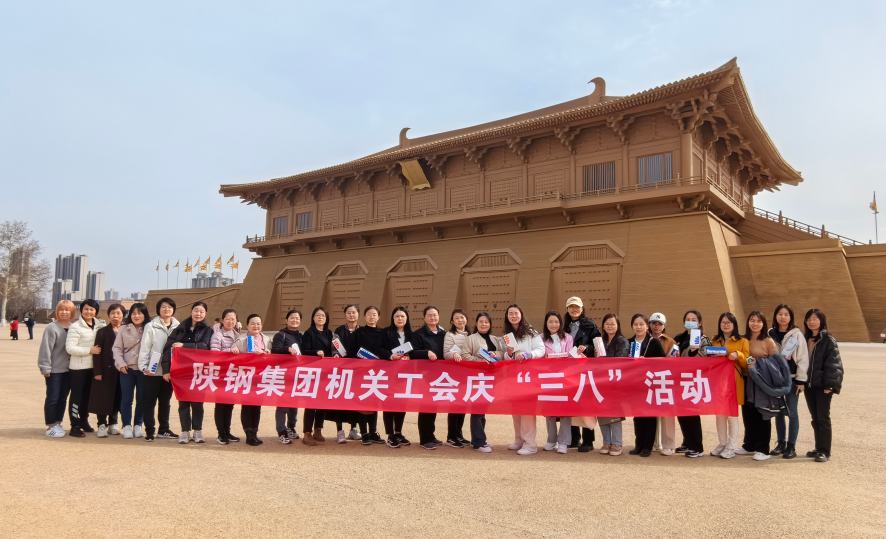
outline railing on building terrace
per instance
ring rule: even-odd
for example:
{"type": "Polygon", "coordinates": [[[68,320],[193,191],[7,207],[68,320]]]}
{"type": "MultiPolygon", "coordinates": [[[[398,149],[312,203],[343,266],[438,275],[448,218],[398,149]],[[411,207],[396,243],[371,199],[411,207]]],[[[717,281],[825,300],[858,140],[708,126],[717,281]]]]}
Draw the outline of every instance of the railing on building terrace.
{"type": "Polygon", "coordinates": [[[783,216],[781,211],[777,214],[757,208],[753,208],[754,214],[758,216],[798,230],[804,232],[824,238],[837,239],[847,246],[858,245],[864,245],[864,243],[827,231],[824,225],[819,228],[783,216]]]}

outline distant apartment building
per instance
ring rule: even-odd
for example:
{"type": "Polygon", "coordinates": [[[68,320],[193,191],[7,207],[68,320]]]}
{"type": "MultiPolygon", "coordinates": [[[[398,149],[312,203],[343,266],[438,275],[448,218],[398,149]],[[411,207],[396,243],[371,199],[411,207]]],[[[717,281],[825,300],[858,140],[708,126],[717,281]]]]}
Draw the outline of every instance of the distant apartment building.
{"type": "Polygon", "coordinates": [[[24,249],[16,249],[11,252],[10,269],[12,276],[27,278],[29,274],[30,269],[31,253],[24,249]]]}
{"type": "Polygon", "coordinates": [[[105,295],[105,274],[102,272],[95,272],[89,271],[87,277],[86,298],[101,301],[105,295]]]}
{"type": "Polygon", "coordinates": [[[139,292],[135,292],[130,295],[130,299],[134,301],[143,301],[146,299],[146,295],[143,293],[139,292]]]}
{"type": "Polygon", "coordinates": [[[224,277],[222,272],[216,271],[209,275],[203,272],[198,273],[196,277],[192,278],[192,288],[206,288],[225,287],[233,284],[233,279],[224,277]]]}
{"type": "Polygon", "coordinates": [[[87,255],[79,255],[73,254],[69,256],[59,255],[56,260],[55,271],[55,279],[53,283],[52,305],[56,304],[62,300],[68,300],[78,303],[87,298],[87,281],[89,261],[87,255]]]}
{"type": "Polygon", "coordinates": [[[120,293],[112,288],[104,292],[104,300],[109,301],[113,300],[114,301],[120,301],[120,293]]]}

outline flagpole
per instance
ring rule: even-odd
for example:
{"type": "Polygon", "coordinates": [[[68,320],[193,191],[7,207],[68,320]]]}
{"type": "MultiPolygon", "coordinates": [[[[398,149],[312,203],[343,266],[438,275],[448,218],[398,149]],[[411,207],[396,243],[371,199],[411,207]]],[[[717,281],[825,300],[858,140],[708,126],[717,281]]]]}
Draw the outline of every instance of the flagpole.
{"type": "Polygon", "coordinates": [[[875,240],[877,244],[879,244],[878,235],[878,229],[877,216],[878,212],[876,209],[876,194],[874,190],[874,196],[873,198],[874,204],[875,232],[875,240]]]}
{"type": "Polygon", "coordinates": [[[157,273],[157,288],[159,291],[159,261],[158,259],[158,264],[156,269],[157,273]]]}
{"type": "Polygon", "coordinates": [[[166,266],[167,278],[167,290],[169,287],[169,277],[168,273],[169,265],[169,261],[168,261],[166,266]]]}
{"type": "Polygon", "coordinates": [[[178,290],[179,286],[179,281],[180,269],[178,261],[176,267],[177,268],[177,272],[176,287],[178,290]]]}

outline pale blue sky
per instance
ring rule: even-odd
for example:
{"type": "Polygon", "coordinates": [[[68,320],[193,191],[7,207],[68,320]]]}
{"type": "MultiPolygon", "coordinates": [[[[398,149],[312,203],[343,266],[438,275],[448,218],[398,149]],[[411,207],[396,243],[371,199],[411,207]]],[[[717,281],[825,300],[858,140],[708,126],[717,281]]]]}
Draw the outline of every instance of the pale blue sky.
{"type": "Polygon", "coordinates": [[[883,2],[756,1],[494,2],[471,1],[255,2],[3,2],[0,11],[0,219],[26,219],[46,249],[47,258],[70,252],[89,254],[91,269],[105,271],[107,285],[127,294],[156,287],[156,259],[238,255],[243,278],[250,254],[239,247],[247,234],[263,233],[264,212],[217,194],[219,184],[266,180],[344,162],[397,144],[399,129],[409,125],[411,137],[482,123],[587,95],[589,79],[602,75],[610,95],[626,95],[713,69],[737,56],[757,114],[787,161],[804,174],[804,184],[757,197],[756,205],[865,242],[875,234],[868,203],[875,188],[886,206],[882,137],[886,113],[878,101],[883,93],[886,8],[883,2]]]}

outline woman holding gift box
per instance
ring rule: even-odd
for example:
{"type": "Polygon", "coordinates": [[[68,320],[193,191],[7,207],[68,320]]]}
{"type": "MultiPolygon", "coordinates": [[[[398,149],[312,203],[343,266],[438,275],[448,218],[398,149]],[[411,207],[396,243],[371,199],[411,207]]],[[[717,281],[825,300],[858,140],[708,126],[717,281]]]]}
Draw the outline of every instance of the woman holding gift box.
{"type": "MultiPolygon", "coordinates": [[[[638,354],[631,353],[635,357],[665,357],[665,352],[660,341],[651,334],[649,327],[649,320],[644,314],[635,314],[631,320],[634,336],[629,339],[633,351],[634,344],[638,345],[638,354]]],[[[634,417],[635,447],[628,453],[645,457],[650,457],[654,443],[657,421],[657,417],[634,417]]]]}
{"type": "MultiPolygon", "coordinates": [[[[408,312],[405,307],[399,306],[392,310],[390,325],[384,330],[384,341],[385,349],[390,352],[386,357],[392,361],[408,360],[410,355],[393,351],[411,341],[412,333],[408,312]]],[[[402,435],[402,430],[406,414],[405,412],[394,412],[384,411],[383,416],[383,421],[387,438],[386,444],[392,448],[411,445],[411,442],[402,435]]]]}
{"type": "Polygon", "coordinates": [[[175,438],[179,436],[170,430],[169,419],[173,389],[171,383],[163,379],[162,367],[158,364],[155,372],[148,371],[155,357],[159,359],[169,335],[179,326],[179,321],[173,317],[176,309],[176,303],[171,298],[165,297],[158,301],[156,308],[157,316],[148,324],[143,333],[139,354],[139,368],[146,376],[144,382],[146,396],[143,411],[145,426],[145,442],[153,442],[155,433],[155,422],[154,409],[157,408],[157,421],[159,425],[158,438],[175,438]]]}
{"type": "MultiPolygon", "coordinates": [[[[728,312],[720,315],[718,323],[718,333],[712,341],[712,346],[726,348],[727,358],[735,364],[735,373],[737,404],[740,406],[744,404],[744,382],[742,376],[742,369],[747,369],[747,360],[750,355],[749,342],[740,335],[736,318],[732,313],[728,312]]],[[[716,420],[719,444],[711,453],[711,455],[727,459],[734,458],[739,430],[739,421],[737,416],[721,416],[717,415],[716,420]]]]}
{"type": "MultiPolygon", "coordinates": [[[[679,347],[681,357],[705,357],[705,350],[710,344],[710,339],[704,333],[701,314],[697,311],[691,310],[684,314],[684,326],[686,330],[675,337],[675,341],[679,347]],[[692,342],[693,331],[697,331],[698,342],[692,342]]],[[[701,416],[682,416],[677,418],[683,437],[683,443],[675,451],[684,454],[690,458],[696,458],[704,456],[701,416]]]]}
{"type": "MultiPolygon", "coordinates": [[[[298,329],[301,323],[301,312],[296,309],[291,309],[286,316],[286,327],[280,330],[272,339],[271,354],[281,354],[298,355],[302,354],[302,334],[298,329]]],[[[293,407],[277,407],[275,411],[275,418],[278,440],[281,444],[288,445],[299,438],[296,428],[298,409],[293,407]]]]}
{"type": "MultiPolygon", "coordinates": [[[[359,327],[359,306],[355,304],[349,304],[344,307],[345,323],[334,330],[334,334],[339,338],[347,353],[345,357],[352,358],[356,358],[359,349],[356,338],[356,332],[359,327]]],[[[351,428],[344,440],[338,437],[338,443],[346,443],[347,439],[354,440],[361,440],[362,437],[357,428],[358,423],[357,412],[340,410],[334,412],[336,426],[339,433],[343,431],[344,422],[349,422],[351,428]]],[[[331,418],[328,410],[324,420],[331,420],[331,418]]]]}
{"type": "MultiPolygon", "coordinates": [[[[602,338],[606,357],[630,357],[630,344],[621,332],[619,319],[614,313],[608,313],[602,320],[603,333],[602,338]]],[[[623,439],[622,434],[624,418],[613,418],[598,418],[603,439],[603,446],[599,449],[599,454],[607,454],[611,456],[620,456],[623,451],[623,439]]],[[[599,352],[595,350],[595,356],[600,357],[599,352]]]]}
{"type": "MultiPolygon", "coordinates": [[[[507,308],[504,328],[506,349],[505,350],[505,360],[516,360],[520,362],[544,357],[545,347],[541,336],[526,321],[522,309],[516,304],[512,304],[507,308]]],[[[529,455],[537,453],[536,434],[536,416],[528,415],[512,415],[515,433],[515,442],[508,447],[509,450],[516,450],[518,455],[529,455]]]]}
{"type": "MultiPolygon", "coordinates": [[[[225,309],[222,314],[220,329],[214,333],[210,341],[210,351],[230,352],[239,339],[240,335],[237,329],[239,324],[236,311],[232,309],[225,309]]],[[[218,433],[217,444],[226,445],[233,442],[239,442],[240,438],[231,434],[231,426],[234,404],[216,403],[214,409],[214,418],[218,433]]]]}
{"type": "MultiPolygon", "coordinates": [[[[562,319],[558,311],[549,311],[545,316],[545,320],[543,332],[543,341],[545,348],[545,357],[562,357],[562,354],[567,354],[573,347],[573,340],[571,335],[565,332],[562,319]]],[[[571,433],[572,417],[559,417],[560,427],[558,432],[557,426],[558,418],[553,416],[546,416],[547,442],[542,449],[546,451],[556,450],[559,454],[565,454],[571,442],[571,433]]]]}
{"type": "MultiPolygon", "coordinates": [[[[262,319],[258,314],[249,314],[246,322],[247,332],[241,335],[230,351],[235,354],[245,353],[264,354],[269,354],[270,350],[262,331],[263,326],[262,319]]],[[[249,405],[241,405],[241,423],[246,435],[246,444],[252,446],[257,446],[263,443],[257,436],[261,413],[261,406],[249,405]]]]}
{"type": "Polygon", "coordinates": [[[789,425],[788,429],[783,415],[776,416],[775,421],[777,437],[777,447],[769,453],[774,456],[781,455],[785,459],[791,459],[796,458],[796,443],[800,426],[798,412],[799,396],[804,390],[806,386],[809,357],[807,341],[803,334],[802,330],[795,325],[793,311],[787,304],[781,304],[775,308],[773,326],[769,331],[769,335],[779,347],[779,353],[783,355],[788,362],[793,382],[791,390],[785,397],[788,410],[789,425]]]}
{"type": "MultiPolygon", "coordinates": [[[[304,351],[305,355],[321,357],[333,357],[333,333],[326,327],[329,320],[328,312],[325,308],[317,306],[312,313],[310,326],[303,336],[304,351]]],[[[305,408],[303,416],[303,434],[302,443],[309,446],[315,446],[317,442],[325,442],[322,431],[325,415],[325,410],[311,409],[305,408]]]]}
{"type": "MultiPolygon", "coordinates": [[[[411,342],[413,349],[409,356],[415,359],[425,359],[433,361],[443,358],[443,348],[445,337],[445,330],[439,326],[440,317],[438,309],[433,306],[426,306],[423,312],[425,324],[412,334],[411,342]]],[[[418,413],[418,424],[420,439],[420,444],[424,449],[433,450],[444,443],[435,437],[435,429],[436,413],[418,413]]]]}

